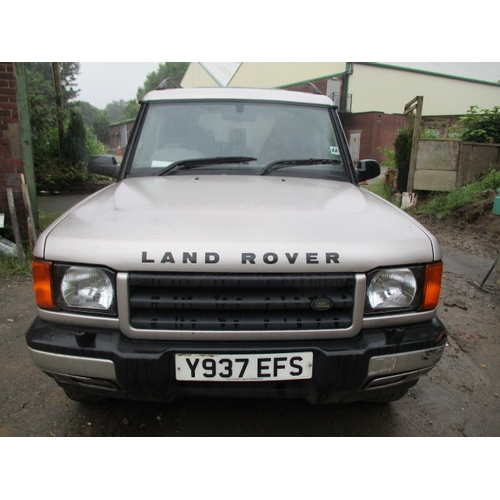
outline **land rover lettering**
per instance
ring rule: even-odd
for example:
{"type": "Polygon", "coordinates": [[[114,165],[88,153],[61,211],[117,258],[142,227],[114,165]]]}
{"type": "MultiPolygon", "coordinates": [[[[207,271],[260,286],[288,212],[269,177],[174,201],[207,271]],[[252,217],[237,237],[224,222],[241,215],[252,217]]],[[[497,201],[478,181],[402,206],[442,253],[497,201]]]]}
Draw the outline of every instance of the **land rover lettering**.
{"type": "MultiPolygon", "coordinates": [[[[164,252],[159,262],[163,264],[175,264],[179,261],[185,264],[190,263],[194,264],[198,263],[198,252],[183,252],[180,256],[176,258],[172,252],[164,252]]],[[[203,262],[206,264],[215,264],[219,262],[220,258],[219,254],[215,252],[205,252],[203,255],[203,262]]],[[[142,251],[141,263],[152,264],[156,262],[156,259],[150,257],[147,251],[142,251]]]]}
{"type": "MultiPolygon", "coordinates": [[[[271,265],[283,262],[293,265],[300,262],[313,265],[322,262],[329,264],[340,264],[340,254],[335,252],[326,252],[324,255],[317,252],[307,252],[303,254],[287,252],[280,256],[277,252],[267,252],[261,255],[251,252],[246,252],[241,254],[241,264],[255,264],[259,262],[266,264],[271,265]]],[[[187,264],[197,264],[199,261],[198,256],[198,252],[183,252],[177,255],[168,251],[163,253],[158,262],[162,264],[174,264],[178,263],[187,264]]],[[[206,264],[217,264],[222,260],[218,252],[204,252],[201,261],[206,264]]],[[[145,264],[152,264],[157,262],[157,259],[151,257],[148,251],[142,251],[141,256],[141,262],[145,264]]]]}
{"type": "MultiPolygon", "coordinates": [[[[302,254],[296,253],[288,253],[288,252],[281,256],[274,252],[270,252],[264,253],[261,257],[252,252],[250,252],[241,254],[241,264],[252,264],[254,265],[260,262],[267,264],[275,264],[283,262],[293,265],[300,262],[308,264],[320,264],[320,254],[316,252],[302,254]]],[[[327,264],[340,264],[340,253],[332,252],[325,253],[323,262],[327,264]]]]}

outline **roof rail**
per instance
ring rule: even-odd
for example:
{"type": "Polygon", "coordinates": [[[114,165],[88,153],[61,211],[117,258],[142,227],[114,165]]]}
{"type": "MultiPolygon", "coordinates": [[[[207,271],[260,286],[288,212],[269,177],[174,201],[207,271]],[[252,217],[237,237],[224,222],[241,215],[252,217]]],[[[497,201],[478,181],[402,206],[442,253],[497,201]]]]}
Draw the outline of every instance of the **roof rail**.
{"type": "Polygon", "coordinates": [[[312,90],[314,94],[323,95],[321,91],[319,90],[317,86],[310,82],[305,82],[294,88],[294,91],[302,91],[307,88],[312,89],[312,90]]]}
{"type": "Polygon", "coordinates": [[[157,87],[156,90],[162,90],[170,88],[182,88],[180,84],[177,81],[170,77],[168,77],[163,80],[160,83],[157,87]]]}

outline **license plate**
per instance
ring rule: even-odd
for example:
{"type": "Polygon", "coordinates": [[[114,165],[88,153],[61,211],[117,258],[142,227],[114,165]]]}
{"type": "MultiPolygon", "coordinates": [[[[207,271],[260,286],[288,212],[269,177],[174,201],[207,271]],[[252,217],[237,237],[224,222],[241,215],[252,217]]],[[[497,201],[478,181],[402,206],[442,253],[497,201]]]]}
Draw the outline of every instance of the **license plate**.
{"type": "Polygon", "coordinates": [[[175,358],[176,374],[176,379],[183,381],[258,381],[289,380],[310,379],[312,376],[313,356],[312,352],[255,354],[243,355],[211,354],[176,354],[175,358]]]}

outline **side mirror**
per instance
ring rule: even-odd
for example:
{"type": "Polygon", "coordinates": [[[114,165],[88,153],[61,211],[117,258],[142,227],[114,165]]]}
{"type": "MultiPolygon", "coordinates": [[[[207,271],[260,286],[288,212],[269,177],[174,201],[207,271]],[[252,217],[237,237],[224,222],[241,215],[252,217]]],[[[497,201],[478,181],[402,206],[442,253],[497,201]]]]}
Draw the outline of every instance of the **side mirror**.
{"type": "Polygon", "coordinates": [[[88,165],[88,170],[92,173],[106,176],[114,178],[118,177],[120,166],[117,162],[114,156],[108,155],[97,155],[90,158],[88,165]]]}
{"type": "Polygon", "coordinates": [[[379,176],[381,172],[380,166],[378,162],[375,160],[368,159],[370,160],[362,160],[359,162],[356,170],[358,181],[361,182],[375,178],[379,176]]]}

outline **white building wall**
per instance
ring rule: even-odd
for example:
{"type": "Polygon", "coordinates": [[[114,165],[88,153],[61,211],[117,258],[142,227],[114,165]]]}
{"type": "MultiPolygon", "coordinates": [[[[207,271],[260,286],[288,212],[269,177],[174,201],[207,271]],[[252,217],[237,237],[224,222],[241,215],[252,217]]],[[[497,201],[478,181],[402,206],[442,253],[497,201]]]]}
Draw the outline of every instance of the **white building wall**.
{"type": "Polygon", "coordinates": [[[202,87],[207,86],[212,87],[216,87],[219,85],[217,83],[198,62],[191,62],[180,84],[183,88],[202,87]]]}
{"type": "MultiPolygon", "coordinates": [[[[352,95],[352,113],[377,111],[389,114],[403,114],[405,105],[419,95],[424,97],[423,115],[464,115],[471,106],[475,105],[482,109],[489,109],[500,104],[500,85],[482,83],[454,78],[387,67],[366,63],[353,63],[353,74],[349,77],[348,94],[352,95]]],[[[329,78],[341,77],[346,70],[347,62],[243,62],[229,81],[228,86],[237,87],[252,87],[271,88],[291,86],[305,82],[329,78]]],[[[217,82],[200,63],[191,63],[181,83],[182,87],[219,86],[217,82]]],[[[202,63],[208,68],[213,63],[202,63]]]]}
{"type": "Polygon", "coordinates": [[[352,94],[352,112],[356,113],[372,111],[382,111],[386,113],[403,113],[405,104],[409,102],[419,95],[424,96],[423,109],[423,115],[456,115],[465,114],[471,105],[476,105],[483,109],[490,109],[494,106],[500,105],[500,86],[437,76],[435,75],[354,63],[354,70],[349,80],[348,94],[352,94]]]}
{"type": "Polygon", "coordinates": [[[289,86],[332,76],[342,74],[345,70],[345,62],[339,62],[266,62],[262,63],[258,62],[244,62],[231,81],[229,86],[244,87],[254,87],[271,88],[289,86]]]}

